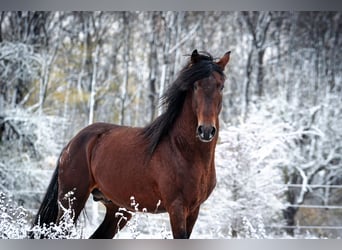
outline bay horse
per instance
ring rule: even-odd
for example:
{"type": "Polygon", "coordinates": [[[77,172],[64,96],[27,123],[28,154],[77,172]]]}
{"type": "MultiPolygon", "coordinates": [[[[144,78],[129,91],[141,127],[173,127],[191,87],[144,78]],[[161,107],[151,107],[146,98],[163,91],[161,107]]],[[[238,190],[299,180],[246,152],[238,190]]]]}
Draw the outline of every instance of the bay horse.
{"type": "Polygon", "coordinates": [[[106,213],[102,223],[90,238],[112,238],[127,222],[131,217],[130,211],[134,211],[130,204],[130,197],[134,196],[140,207],[152,213],[168,212],[173,236],[175,238],[189,238],[199,213],[200,206],[210,195],[216,184],[215,164],[214,159],[219,127],[219,116],[222,106],[222,95],[225,79],[224,69],[230,58],[230,51],[224,54],[221,59],[215,60],[209,53],[193,50],[189,61],[180,72],[176,80],[171,84],[162,98],[162,102],[165,107],[165,112],[148,125],[142,128],[123,126],[105,123],[95,123],[81,130],[65,147],[60,154],[56,167],[44,198],[33,223],[35,225],[58,223],[63,214],[62,206],[67,208],[68,204],[64,197],[69,191],[74,190],[74,200],[71,206],[75,214],[74,218],[74,224],[91,193],[94,200],[102,202],[106,208],[106,213]],[[123,213],[127,220],[121,220],[115,215],[119,208],[127,208],[123,213]]]}

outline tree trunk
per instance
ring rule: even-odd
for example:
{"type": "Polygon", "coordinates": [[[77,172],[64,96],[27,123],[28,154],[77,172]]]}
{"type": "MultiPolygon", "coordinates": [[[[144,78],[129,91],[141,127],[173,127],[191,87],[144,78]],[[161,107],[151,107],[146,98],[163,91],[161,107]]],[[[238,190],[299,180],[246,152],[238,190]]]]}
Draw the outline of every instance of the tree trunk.
{"type": "Polygon", "coordinates": [[[96,94],[96,87],[97,69],[99,53],[99,44],[96,44],[96,47],[94,56],[92,73],[91,84],[90,98],[89,105],[89,117],[88,124],[92,124],[94,121],[95,100],[96,94]]]}
{"type": "Polygon", "coordinates": [[[5,13],[6,12],[1,12],[0,17],[0,43],[4,42],[3,41],[2,35],[3,37],[2,30],[2,25],[4,21],[5,13]]]}
{"type": "Polygon", "coordinates": [[[150,50],[149,59],[149,67],[150,71],[149,76],[149,92],[148,96],[150,101],[150,121],[154,120],[156,116],[156,99],[157,95],[156,91],[156,87],[158,60],[157,56],[156,37],[156,28],[158,20],[157,21],[158,16],[154,11],[151,18],[151,31],[149,41],[150,50]]]}
{"type": "Polygon", "coordinates": [[[264,94],[264,56],[266,48],[265,44],[266,42],[267,35],[271,22],[272,14],[269,12],[258,12],[260,13],[252,12],[248,12],[244,11],[242,14],[243,19],[250,33],[252,38],[252,42],[253,46],[257,53],[257,66],[256,93],[258,97],[262,97],[264,94]]]}
{"type": "Polygon", "coordinates": [[[243,111],[242,109],[243,115],[243,119],[245,122],[247,117],[249,106],[249,92],[251,80],[252,66],[252,58],[253,50],[251,49],[248,54],[246,69],[246,77],[244,87],[244,96],[243,111]]]}
{"type": "Polygon", "coordinates": [[[124,35],[124,44],[125,42],[123,56],[124,66],[124,70],[123,83],[121,86],[121,114],[120,123],[122,126],[125,122],[125,115],[126,115],[125,111],[126,107],[125,108],[128,92],[128,87],[129,67],[129,63],[130,57],[129,53],[130,49],[130,27],[129,23],[130,13],[128,12],[124,12],[123,15],[124,35]]]}
{"type": "Polygon", "coordinates": [[[264,79],[264,74],[263,70],[264,70],[263,60],[265,52],[265,49],[260,49],[259,51],[258,49],[257,58],[258,65],[257,68],[257,93],[258,97],[262,97],[264,94],[264,88],[263,83],[264,79]]]}

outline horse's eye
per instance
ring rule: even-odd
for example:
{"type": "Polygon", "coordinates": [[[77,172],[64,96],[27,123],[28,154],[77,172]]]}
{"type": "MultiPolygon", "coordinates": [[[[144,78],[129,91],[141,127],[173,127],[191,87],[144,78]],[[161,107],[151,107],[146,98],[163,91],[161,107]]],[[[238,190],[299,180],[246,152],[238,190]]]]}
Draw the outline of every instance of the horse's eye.
{"type": "Polygon", "coordinates": [[[224,87],[224,85],[221,85],[220,87],[220,91],[223,91],[224,87]]]}
{"type": "Polygon", "coordinates": [[[196,82],[193,86],[194,90],[197,90],[198,88],[198,84],[196,82]]]}

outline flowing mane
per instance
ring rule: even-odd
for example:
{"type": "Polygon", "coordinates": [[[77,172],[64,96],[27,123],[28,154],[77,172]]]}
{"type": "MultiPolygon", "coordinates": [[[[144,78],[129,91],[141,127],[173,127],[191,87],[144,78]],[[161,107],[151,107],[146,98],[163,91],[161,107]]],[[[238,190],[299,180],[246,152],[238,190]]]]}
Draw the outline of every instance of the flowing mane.
{"type": "Polygon", "coordinates": [[[161,105],[165,106],[166,108],[165,112],[158,117],[150,124],[143,128],[142,134],[148,141],[148,153],[152,155],[162,138],[171,130],[173,125],[181,112],[187,91],[193,88],[194,82],[210,76],[213,72],[217,72],[224,77],[225,76],[221,67],[218,66],[214,61],[213,57],[208,52],[201,52],[197,57],[196,61],[194,62],[190,60],[180,72],[179,76],[177,78],[169,87],[161,98],[161,105]]]}

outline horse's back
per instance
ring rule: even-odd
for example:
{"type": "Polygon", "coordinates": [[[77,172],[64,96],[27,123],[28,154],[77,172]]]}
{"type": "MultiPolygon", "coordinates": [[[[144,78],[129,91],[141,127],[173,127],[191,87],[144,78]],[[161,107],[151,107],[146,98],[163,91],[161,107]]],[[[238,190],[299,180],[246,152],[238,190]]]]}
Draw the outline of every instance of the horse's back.
{"type": "Polygon", "coordinates": [[[67,150],[78,150],[83,147],[87,148],[91,144],[95,142],[104,135],[109,132],[113,129],[120,126],[114,124],[104,123],[94,123],[86,127],[81,130],[74,136],[66,147],[67,150]]]}

